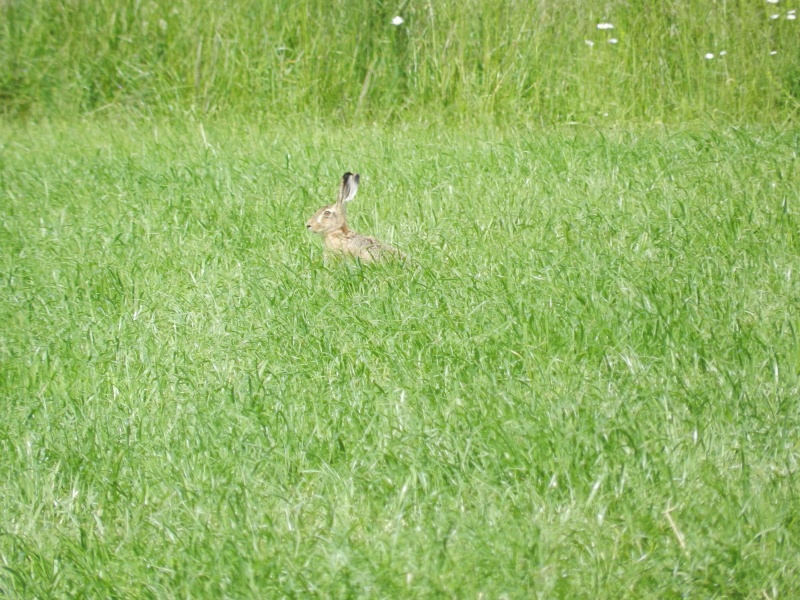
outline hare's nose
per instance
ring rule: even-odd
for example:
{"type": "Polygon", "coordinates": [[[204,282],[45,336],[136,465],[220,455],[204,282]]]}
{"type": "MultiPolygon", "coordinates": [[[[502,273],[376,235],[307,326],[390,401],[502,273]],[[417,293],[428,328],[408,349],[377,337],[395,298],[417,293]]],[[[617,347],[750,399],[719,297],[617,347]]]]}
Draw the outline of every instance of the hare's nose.
{"type": "Polygon", "coordinates": [[[307,223],[306,226],[307,229],[310,229],[311,228],[311,224],[309,223],[307,223]]]}

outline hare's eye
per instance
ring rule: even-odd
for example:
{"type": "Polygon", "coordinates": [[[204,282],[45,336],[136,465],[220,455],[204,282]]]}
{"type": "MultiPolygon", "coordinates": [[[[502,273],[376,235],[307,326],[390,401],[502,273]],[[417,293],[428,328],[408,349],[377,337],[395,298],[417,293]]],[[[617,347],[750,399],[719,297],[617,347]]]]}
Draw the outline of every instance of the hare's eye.
{"type": "Polygon", "coordinates": [[[332,214],[330,210],[326,210],[325,212],[324,210],[323,216],[325,216],[327,217],[331,215],[332,214]]]}

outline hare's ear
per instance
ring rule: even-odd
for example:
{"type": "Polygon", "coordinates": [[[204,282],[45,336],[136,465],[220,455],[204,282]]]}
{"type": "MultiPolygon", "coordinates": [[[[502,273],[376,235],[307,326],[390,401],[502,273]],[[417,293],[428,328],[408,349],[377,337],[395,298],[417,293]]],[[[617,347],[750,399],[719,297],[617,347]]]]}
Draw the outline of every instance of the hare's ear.
{"type": "Polygon", "coordinates": [[[353,199],[356,195],[360,179],[360,175],[347,172],[343,175],[337,199],[337,204],[347,203],[353,199]]]}

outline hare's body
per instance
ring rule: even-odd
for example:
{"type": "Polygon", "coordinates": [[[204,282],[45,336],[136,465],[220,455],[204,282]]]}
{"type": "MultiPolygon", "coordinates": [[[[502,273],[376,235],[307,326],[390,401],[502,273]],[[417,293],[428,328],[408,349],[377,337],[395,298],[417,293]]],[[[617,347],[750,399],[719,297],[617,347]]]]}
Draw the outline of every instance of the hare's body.
{"type": "Polygon", "coordinates": [[[322,236],[325,249],[332,254],[357,258],[364,262],[370,262],[389,257],[398,257],[402,256],[396,249],[379,241],[375,238],[361,235],[348,229],[346,222],[346,203],[352,200],[357,191],[360,175],[349,173],[344,173],[336,203],[320,208],[309,220],[306,225],[308,229],[322,236]]]}
{"type": "Polygon", "coordinates": [[[326,249],[333,253],[354,256],[365,262],[375,260],[379,260],[388,253],[393,254],[398,253],[395,249],[381,242],[373,237],[360,235],[353,231],[339,231],[331,233],[323,237],[323,243],[326,249]]]}

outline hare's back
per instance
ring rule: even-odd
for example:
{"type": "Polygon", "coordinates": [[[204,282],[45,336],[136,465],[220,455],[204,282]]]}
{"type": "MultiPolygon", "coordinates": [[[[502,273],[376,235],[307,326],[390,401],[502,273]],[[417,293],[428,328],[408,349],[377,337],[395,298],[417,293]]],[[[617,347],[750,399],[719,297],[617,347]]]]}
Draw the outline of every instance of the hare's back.
{"type": "Polygon", "coordinates": [[[354,256],[357,256],[363,260],[370,260],[379,259],[381,255],[394,253],[397,251],[392,247],[383,243],[374,237],[361,235],[351,231],[346,244],[348,252],[354,256]]]}

